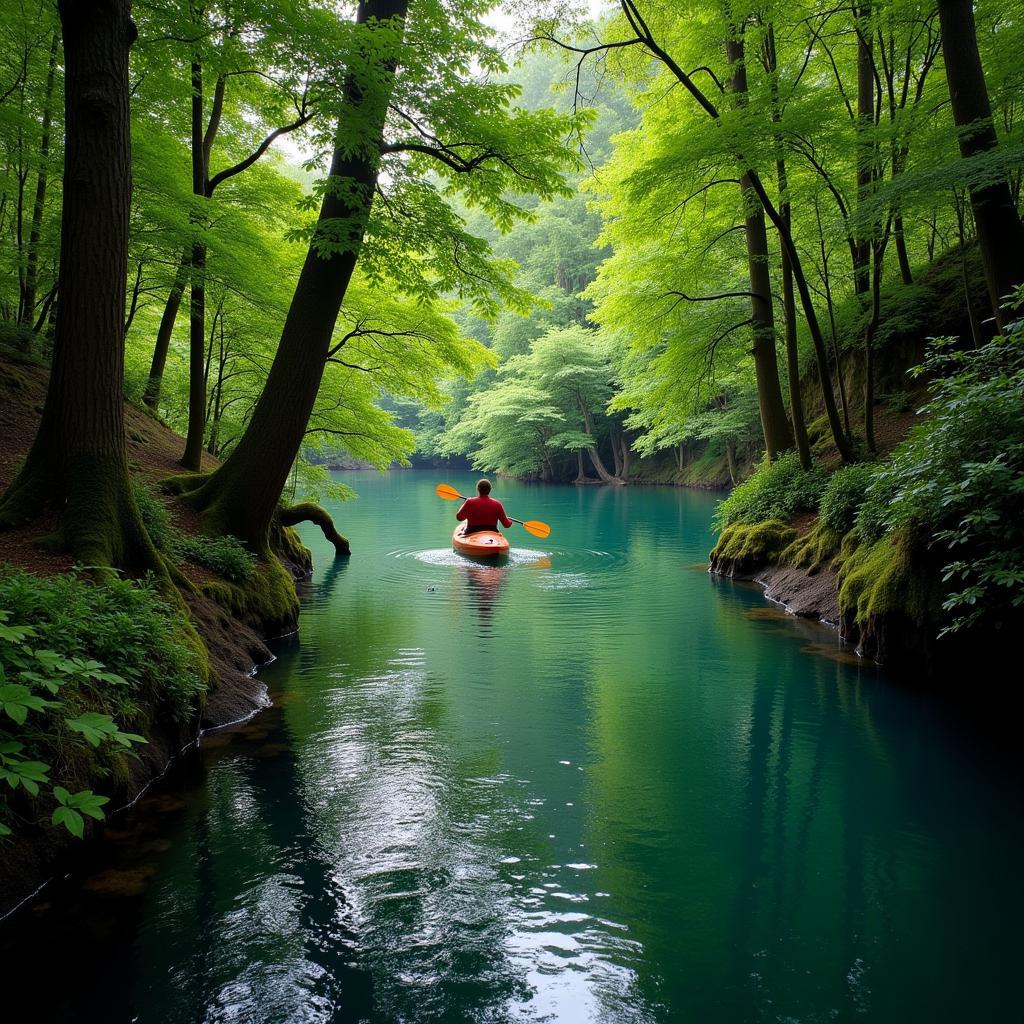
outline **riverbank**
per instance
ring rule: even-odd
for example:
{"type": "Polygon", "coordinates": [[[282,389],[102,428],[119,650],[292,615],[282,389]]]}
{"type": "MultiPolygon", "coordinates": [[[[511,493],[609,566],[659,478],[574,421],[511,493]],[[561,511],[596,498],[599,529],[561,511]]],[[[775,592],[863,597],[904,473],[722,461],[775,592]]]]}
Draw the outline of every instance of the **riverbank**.
{"type": "MultiPolygon", "coordinates": [[[[183,440],[153,417],[126,402],[126,426],[130,469],[144,515],[159,515],[161,528],[173,536],[175,554],[165,554],[177,582],[176,593],[148,598],[147,610],[175,622],[168,639],[145,649],[146,637],[137,642],[155,658],[176,645],[189,649],[191,659],[183,669],[195,689],[189,708],[171,715],[159,697],[159,680],[147,681],[147,665],[125,663],[120,674],[139,681],[139,694],[126,703],[118,727],[143,739],[115,758],[100,750],[93,758],[87,745],[69,761],[60,753],[68,737],[81,740],[58,721],[50,724],[53,753],[36,759],[54,763],[52,784],[78,787],[107,796],[106,818],[134,802],[202,732],[244,720],[268,704],[265,688],[255,673],[272,658],[267,642],[297,629],[298,602],[294,592],[276,594],[264,584],[265,569],[245,562],[245,552],[206,547],[195,514],[158,491],[160,481],[177,473],[183,440]]],[[[37,796],[26,785],[7,795],[6,806],[17,826],[2,842],[0,862],[0,918],[75,859],[82,841],[49,820],[56,805],[47,790],[36,785],[37,796]]],[[[6,442],[0,452],[0,493],[7,486],[32,444],[47,387],[47,367],[8,351],[0,354],[0,429],[6,442]]],[[[51,581],[77,587],[75,568],[66,554],[39,542],[57,523],[52,512],[29,527],[0,532],[0,566],[22,591],[38,580],[41,594],[51,581]]],[[[39,599],[33,621],[5,623],[35,635],[50,636],[56,631],[53,612],[39,599]]],[[[87,715],[107,710],[102,691],[79,686],[68,706],[87,715]]],[[[293,558],[287,568],[294,579],[308,576],[311,566],[308,552],[288,530],[293,558]]],[[[84,624],[73,651],[61,651],[108,665],[111,653],[99,657],[100,643],[90,644],[84,624]]],[[[83,822],[86,839],[98,826],[87,817],[83,822]]],[[[203,470],[213,470],[218,462],[204,453],[203,470]]],[[[98,601],[108,588],[96,583],[98,601]]],[[[276,583],[280,568],[269,574],[276,583]]]]}

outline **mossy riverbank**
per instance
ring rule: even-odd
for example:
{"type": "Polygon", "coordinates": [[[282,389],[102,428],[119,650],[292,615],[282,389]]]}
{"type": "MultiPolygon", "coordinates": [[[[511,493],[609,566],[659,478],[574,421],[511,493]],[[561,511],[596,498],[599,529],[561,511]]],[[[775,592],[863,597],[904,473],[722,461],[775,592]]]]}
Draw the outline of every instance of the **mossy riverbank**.
{"type": "MultiPolygon", "coordinates": [[[[53,514],[27,528],[0,532],[0,579],[5,593],[1,658],[7,697],[26,700],[8,716],[1,740],[9,758],[0,815],[0,850],[0,917],[80,854],[76,831],[88,836],[97,826],[95,820],[133,802],[182,750],[195,743],[204,731],[245,719],[267,704],[265,689],[255,677],[257,667],[272,659],[266,641],[296,630],[298,618],[297,580],[310,573],[311,556],[291,527],[276,526],[274,543],[281,555],[259,561],[235,544],[202,536],[197,515],[161,489],[161,482],[176,473],[183,440],[140,409],[126,405],[129,466],[146,526],[168,571],[168,579],[134,583],[76,568],[60,550],[41,542],[57,520],[53,514]]],[[[0,492],[8,484],[31,444],[48,381],[46,367],[11,352],[0,352],[0,426],[6,441],[0,453],[0,492]]],[[[216,464],[204,455],[204,470],[216,464]]]]}

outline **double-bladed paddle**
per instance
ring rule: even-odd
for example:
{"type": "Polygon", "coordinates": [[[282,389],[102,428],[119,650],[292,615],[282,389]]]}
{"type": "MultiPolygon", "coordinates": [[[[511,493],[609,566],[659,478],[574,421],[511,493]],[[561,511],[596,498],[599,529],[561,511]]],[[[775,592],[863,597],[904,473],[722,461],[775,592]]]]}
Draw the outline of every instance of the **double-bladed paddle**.
{"type": "MultiPolygon", "coordinates": [[[[540,538],[545,538],[549,536],[552,528],[547,524],[539,521],[524,521],[509,517],[512,521],[521,525],[531,534],[540,538]]],[[[468,500],[451,486],[446,484],[439,484],[435,490],[439,497],[446,500],[468,500]]]]}

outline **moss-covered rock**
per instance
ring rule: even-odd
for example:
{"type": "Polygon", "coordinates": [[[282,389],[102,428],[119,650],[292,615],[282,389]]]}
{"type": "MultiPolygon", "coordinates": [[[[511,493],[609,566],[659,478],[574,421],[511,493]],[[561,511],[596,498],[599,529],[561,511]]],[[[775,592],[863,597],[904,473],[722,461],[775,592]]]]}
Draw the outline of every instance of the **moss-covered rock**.
{"type": "Polygon", "coordinates": [[[815,575],[823,568],[829,566],[840,550],[842,538],[839,534],[823,525],[820,521],[816,521],[813,527],[805,534],[797,537],[781,552],[779,561],[806,570],[808,575],[815,575]]]}
{"type": "Polygon", "coordinates": [[[293,632],[298,625],[299,603],[293,578],[276,557],[258,561],[255,571],[246,581],[219,580],[203,584],[201,590],[221,607],[263,636],[274,637],[293,632]]]}
{"type": "Polygon", "coordinates": [[[798,532],[783,521],[776,519],[750,525],[744,524],[735,524],[723,530],[715,547],[710,554],[710,572],[733,577],[745,577],[753,575],[758,569],[778,560],[782,553],[796,538],[798,532]]]}
{"type": "Polygon", "coordinates": [[[919,657],[930,660],[941,614],[941,591],[938,574],[902,531],[869,544],[860,542],[855,532],[846,536],[835,563],[838,569],[840,620],[840,631],[843,638],[857,645],[858,652],[881,663],[909,662],[919,657]]]}

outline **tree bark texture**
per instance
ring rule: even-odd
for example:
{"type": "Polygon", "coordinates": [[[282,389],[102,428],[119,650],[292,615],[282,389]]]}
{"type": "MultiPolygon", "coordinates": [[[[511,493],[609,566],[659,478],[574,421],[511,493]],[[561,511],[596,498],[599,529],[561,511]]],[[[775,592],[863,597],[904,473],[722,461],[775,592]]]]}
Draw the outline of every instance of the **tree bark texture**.
{"type": "MultiPolygon", "coordinates": [[[[875,72],[872,49],[872,32],[870,22],[870,4],[866,3],[861,7],[853,6],[857,37],[856,193],[858,209],[861,213],[870,197],[871,187],[874,180],[874,146],[871,135],[875,124],[875,72]]],[[[871,236],[862,219],[853,244],[854,274],[855,293],[864,296],[870,289],[871,236]]]]}
{"type": "Polygon", "coordinates": [[[38,432],[25,463],[0,505],[0,522],[9,525],[30,521],[49,503],[61,510],[61,529],[56,539],[84,564],[140,570],[160,563],[140,520],[129,483],[123,416],[123,330],[131,185],[128,53],[136,35],[129,0],[61,0],[59,7],[65,51],[65,158],[61,236],[60,295],[50,381],[38,432]]]}
{"type": "MultiPolygon", "coordinates": [[[[203,242],[196,240],[192,243],[190,275],[189,415],[185,449],[180,462],[186,469],[200,471],[205,431],[206,397],[205,362],[205,285],[206,247],[203,242]]],[[[208,146],[203,127],[203,86],[202,65],[195,59],[191,66],[191,143],[193,195],[206,198],[208,174],[207,159],[208,146]]],[[[193,224],[198,232],[202,225],[193,224]]]]}
{"type": "MultiPolygon", "coordinates": [[[[793,447],[793,437],[786,415],[778,369],[766,226],[763,208],[751,200],[752,183],[748,174],[743,174],[739,181],[745,213],[745,234],[751,301],[752,346],[760,414],[766,450],[770,459],[793,447]]],[[[747,86],[744,43],[741,30],[737,28],[726,42],[726,52],[731,71],[730,89],[737,107],[746,106],[747,86]]]]}
{"type": "MultiPolygon", "coordinates": [[[[318,392],[338,315],[357,261],[373,199],[379,164],[375,151],[381,142],[394,80],[395,62],[389,57],[372,90],[363,91],[351,73],[345,80],[343,119],[350,115],[365,127],[367,144],[356,152],[336,147],[330,169],[330,182],[321,205],[318,230],[307,253],[269,375],[247,429],[225,463],[189,496],[192,503],[202,510],[207,529],[234,534],[262,553],[267,547],[268,530],[304,436],[318,392]],[[337,239],[340,228],[346,234],[342,251],[320,251],[324,238],[337,239]]],[[[404,19],[410,0],[367,0],[358,7],[357,23],[404,19]]]]}
{"type": "MultiPolygon", "coordinates": [[[[939,0],[938,4],[944,61],[955,123],[958,129],[961,157],[966,160],[996,150],[998,143],[978,47],[972,0],[939,0]]],[[[1012,316],[1000,307],[1004,299],[1016,286],[1024,282],[1024,231],[1007,181],[1003,179],[971,190],[970,197],[989,296],[997,324],[1003,330],[1012,316]]]]}
{"type": "MultiPolygon", "coordinates": [[[[782,288],[787,375],[790,394],[790,410],[794,440],[802,467],[806,470],[812,467],[812,457],[807,432],[801,393],[795,293],[792,263],[784,245],[781,252],[782,288]]],[[[777,73],[777,55],[773,28],[769,26],[766,35],[765,57],[768,71],[771,78],[772,112],[773,122],[781,122],[781,112],[778,100],[777,73]]],[[[788,196],[788,178],[786,164],[780,150],[776,163],[777,177],[780,197],[779,212],[787,227],[791,229],[791,208],[788,196]]],[[[731,475],[735,484],[734,474],[731,468],[731,475]]]]}
{"type": "Polygon", "coordinates": [[[322,507],[312,502],[303,502],[280,510],[278,514],[278,523],[284,527],[294,526],[301,522],[312,522],[320,528],[325,538],[334,546],[336,557],[348,557],[351,553],[349,541],[337,531],[331,515],[322,507]]]}

